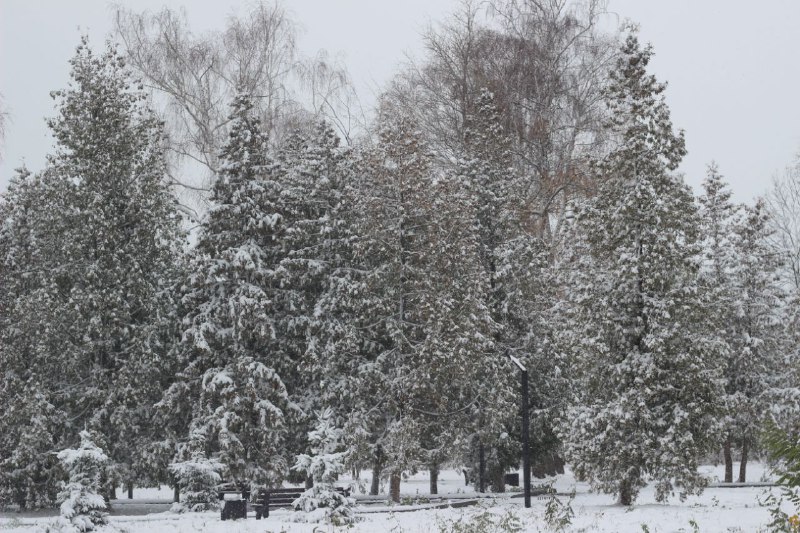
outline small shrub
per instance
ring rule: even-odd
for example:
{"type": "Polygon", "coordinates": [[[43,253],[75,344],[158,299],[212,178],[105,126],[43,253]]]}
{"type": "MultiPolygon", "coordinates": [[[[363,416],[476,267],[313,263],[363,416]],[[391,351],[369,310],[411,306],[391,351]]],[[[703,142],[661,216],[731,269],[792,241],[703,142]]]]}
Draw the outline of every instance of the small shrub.
{"type": "Polygon", "coordinates": [[[574,489],[573,492],[569,494],[569,498],[566,502],[562,502],[555,493],[551,493],[551,496],[545,507],[545,520],[549,526],[558,532],[564,531],[570,526],[575,515],[572,505],[575,497],[574,489]]]}
{"type": "Polygon", "coordinates": [[[196,451],[189,460],[171,464],[169,468],[180,484],[181,492],[181,501],[173,504],[172,511],[180,513],[185,512],[199,512],[218,508],[216,488],[221,479],[219,472],[223,467],[217,460],[206,458],[202,452],[196,451]]]}
{"type": "Polygon", "coordinates": [[[317,424],[315,429],[308,434],[312,455],[303,454],[299,455],[293,469],[313,479],[315,485],[303,493],[292,505],[295,511],[290,519],[299,522],[327,522],[335,526],[350,525],[357,521],[355,514],[355,499],[343,495],[336,490],[335,482],[339,475],[346,470],[344,465],[348,452],[338,452],[341,430],[334,426],[333,413],[329,408],[317,413],[317,424]]]}
{"type": "Polygon", "coordinates": [[[484,508],[483,510],[470,514],[465,513],[457,519],[446,519],[436,518],[437,526],[441,533],[520,533],[525,530],[521,519],[513,509],[509,509],[500,515],[484,508]]]}
{"type": "Polygon", "coordinates": [[[108,460],[106,454],[94,444],[88,431],[80,432],[81,444],[77,449],[65,449],[58,453],[58,457],[69,474],[69,481],[59,495],[61,518],[57,526],[61,531],[85,532],[93,530],[97,527],[107,523],[107,507],[104,498],[100,495],[101,487],[101,474],[108,460]]]}

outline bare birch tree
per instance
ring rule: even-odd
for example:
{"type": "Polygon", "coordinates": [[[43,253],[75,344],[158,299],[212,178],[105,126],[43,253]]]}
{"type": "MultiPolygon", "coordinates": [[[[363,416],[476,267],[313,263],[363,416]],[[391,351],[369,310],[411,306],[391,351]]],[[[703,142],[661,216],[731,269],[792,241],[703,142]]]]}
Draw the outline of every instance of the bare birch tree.
{"type": "Polygon", "coordinates": [[[616,36],[605,34],[597,27],[605,5],[599,0],[572,2],[565,0],[495,0],[485,3],[464,0],[459,10],[444,24],[429,28],[424,35],[427,56],[421,61],[412,61],[406,71],[395,79],[389,90],[390,99],[407,113],[414,113],[430,144],[435,147],[443,163],[457,159],[463,151],[464,123],[473,111],[483,89],[489,89],[503,117],[503,128],[514,137],[514,164],[527,179],[527,185],[521,200],[525,205],[523,215],[531,233],[547,238],[557,232],[569,196],[588,185],[585,170],[589,156],[598,152],[604,140],[600,125],[604,111],[601,102],[602,90],[616,53],[616,36]]]}
{"type": "Polygon", "coordinates": [[[183,204],[200,220],[205,210],[209,191],[218,172],[220,149],[228,134],[227,104],[239,90],[252,96],[255,111],[274,145],[280,144],[290,131],[307,129],[321,117],[328,118],[348,141],[363,121],[356,96],[344,67],[323,52],[312,58],[300,58],[295,44],[299,28],[279,3],[259,2],[241,16],[230,15],[223,30],[200,34],[192,32],[185,12],[166,8],[154,13],[134,11],[117,4],[114,13],[115,33],[123,45],[129,64],[136,69],[151,92],[167,127],[169,148],[172,155],[171,176],[183,204]]]}
{"type": "Polygon", "coordinates": [[[794,291],[800,291],[800,154],[794,164],[786,169],[783,174],[775,177],[771,188],[766,197],[767,205],[770,215],[770,221],[773,231],[772,238],[776,246],[785,253],[785,267],[787,280],[794,291]]]}
{"type": "MultiPolygon", "coordinates": [[[[4,146],[6,135],[6,131],[7,125],[9,118],[9,114],[2,94],[0,94],[0,149],[4,146]]],[[[0,162],[3,158],[2,150],[0,150],[0,162]]]]}

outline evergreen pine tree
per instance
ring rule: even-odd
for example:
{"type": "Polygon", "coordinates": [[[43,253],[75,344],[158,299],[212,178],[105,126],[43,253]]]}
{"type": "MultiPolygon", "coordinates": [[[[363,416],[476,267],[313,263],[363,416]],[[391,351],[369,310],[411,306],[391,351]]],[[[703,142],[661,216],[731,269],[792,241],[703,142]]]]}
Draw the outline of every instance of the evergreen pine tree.
{"type": "Polygon", "coordinates": [[[364,247],[366,276],[364,281],[366,294],[360,313],[373,318],[363,333],[370,350],[371,363],[363,369],[359,385],[362,402],[350,418],[362,425],[353,434],[370,435],[376,451],[380,448],[383,458],[382,465],[390,480],[390,497],[398,502],[401,476],[417,468],[422,458],[421,429],[413,410],[419,407],[415,393],[420,381],[412,379],[413,369],[419,366],[418,349],[424,340],[423,328],[427,318],[424,298],[429,289],[424,268],[425,257],[417,247],[426,240],[428,228],[427,192],[430,183],[431,157],[412,122],[400,117],[385,117],[381,123],[378,144],[365,158],[364,170],[369,177],[365,182],[371,189],[364,189],[365,219],[360,232],[364,247]],[[378,393],[385,399],[379,411],[369,407],[378,393]]]}
{"type": "Polygon", "coordinates": [[[477,257],[470,262],[478,269],[484,285],[482,304],[491,321],[491,336],[485,348],[488,356],[481,361],[484,388],[480,393],[481,400],[472,414],[473,426],[473,444],[471,454],[476,484],[481,480],[482,455],[494,490],[504,491],[504,474],[506,470],[519,464],[519,439],[509,438],[513,434],[519,434],[515,427],[519,420],[517,372],[507,355],[514,354],[525,360],[526,365],[534,362],[528,341],[535,326],[544,322],[540,310],[529,304],[541,294],[542,268],[538,239],[532,238],[523,226],[523,215],[519,199],[523,197],[520,180],[513,166],[511,140],[502,127],[500,116],[492,93],[484,89],[465,123],[464,154],[459,170],[464,189],[463,194],[471,206],[469,223],[472,227],[477,246],[477,257]]]}
{"type": "Polygon", "coordinates": [[[101,477],[105,466],[109,459],[105,453],[95,445],[88,431],[83,430],[80,434],[81,444],[77,449],[65,449],[58,453],[58,458],[62,463],[69,476],[69,481],[58,497],[62,501],[60,511],[62,520],[67,529],[79,532],[92,531],[98,526],[106,524],[108,515],[106,503],[101,493],[102,487],[101,477]]]}
{"type": "Polygon", "coordinates": [[[177,512],[195,512],[216,509],[218,505],[217,496],[217,488],[221,480],[220,472],[224,467],[217,459],[207,457],[207,444],[205,436],[200,430],[193,430],[190,436],[189,441],[182,451],[185,457],[181,460],[171,463],[168,468],[174,476],[180,488],[181,501],[173,504],[172,511],[177,512]]]}
{"type": "Polygon", "coordinates": [[[0,376],[0,429],[0,500],[17,505],[20,509],[46,507],[54,505],[63,471],[54,454],[63,438],[65,413],[53,403],[59,400],[52,392],[53,372],[47,348],[48,330],[49,306],[46,257],[48,244],[45,238],[48,219],[42,205],[44,185],[40,178],[21,168],[10,182],[7,190],[0,200],[0,366],[3,370],[0,376]]]}
{"type": "Polygon", "coordinates": [[[344,190],[351,176],[347,172],[347,151],[339,147],[339,140],[329,125],[321,121],[310,134],[295,133],[278,156],[281,165],[279,209],[283,214],[283,227],[279,264],[276,270],[276,283],[280,288],[275,308],[278,343],[288,365],[279,371],[287,385],[291,398],[305,415],[292,426],[287,444],[288,460],[293,462],[295,454],[308,450],[307,437],[314,424],[312,413],[320,408],[323,394],[319,385],[326,375],[315,372],[313,358],[323,335],[321,329],[327,318],[316,307],[327,290],[334,270],[342,265],[342,239],[346,233],[343,227],[344,190]]]}
{"type": "Polygon", "coordinates": [[[320,252],[326,261],[323,288],[314,307],[313,319],[310,324],[305,366],[313,383],[311,390],[320,406],[335,407],[342,417],[338,425],[345,428],[343,440],[350,453],[347,460],[356,470],[364,465],[372,466],[375,473],[370,493],[377,494],[382,465],[380,446],[375,437],[375,412],[366,407],[379,391],[380,369],[374,362],[379,346],[370,339],[375,320],[372,312],[377,300],[368,288],[370,269],[374,267],[368,240],[362,237],[372,222],[368,218],[364,191],[368,191],[366,173],[360,170],[366,165],[358,152],[348,152],[342,156],[337,174],[340,178],[337,194],[328,198],[337,200],[329,210],[326,234],[320,252]]]}
{"type": "MultiPolygon", "coordinates": [[[[733,275],[738,263],[734,225],[738,209],[731,201],[731,193],[716,165],[712,163],[709,167],[706,179],[703,184],[704,194],[700,197],[701,215],[701,230],[703,249],[703,261],[701,269],[701,282],[709,300],[708,324],[712,327],[708,334],[715,335],[721,353],[728,361],[732,354],[733,322],[735,315],[735,293],[733,283],[733,275]]],[[[732,482],[732,436],[729,430],[724,430],[722,437],[722,443],[725,466],[724,481],[732,482]]],[[[730,426],[730,417],[735,411],[730,401],[732,397],[732,381],[726,372],[726,396],[727,412],[724,426],[730,426]]]]}
{"type": "Polygon", "coordinates": [[[672,493],[674,484],[681,488],[681,496],[701,491],[705,481],[696,469],[701,455],[714,443],[715,417],[719,414],[721,398],[718,346],[707,335],[705,299],[697,281],[700,258],[698,214],[688,187],[672,173],[685,153],[683,134],[674,134],[662,93],[666,87],[645,71],[653,51],[641,48],[635,35],[627,36],[607,93],[611,132],[617,135],[619,145],[597,167],[603,184],[596,198],[583,208],[576,219],[572,253],[565,267],[571,271],[566,284],[573,324],[567,334],[581,378],[579,394],[560,431],[576,473],[587,477],[595,488],[617,495],[623,505],[631,505],[649,478],[656,482],[656,497],[660,502],[672,493]]]}
{"type": "MultiPolygon", "coordinates": [[[[453,459],[468,445],[476,430],[474,420],[482,401],[494,408],[498,381],[492,379],[507,361],[494,357],[491,316],[488,307],[490,285],[481,270],[475,205],[460,176],[436,172],[431,154],[411,121],[388,113],[383,116],[377,145],[365,153],[360,164],[361,220],[355,231],[359,238],[353,249],[357,264],[335,288],[342,301],[352,302],[345,316],[357,316],[356,331],[343,326],[338,332],[356,358],[344,362],[353,365],[354,408],[346,426],[350,445],[373,465],[373,492],[381,475],[389,477],[391,498],[398,501],[400,477],[425,465],[432,474],[431,490],[436,490],[435,478],[440,466],[453,459]],[[376,396],[386,398],[378,410],[374,408],[376,396]]],[[[486,412],[486,432],[500,437],[505,432],[504,415],[496,417],[486,412]]]]}
{"type": "Polygon", "coordinates": [[[285,367],[284,352],[278,349],[276,300],[281,288],[276,282],[279,260],[276,249],[282,236],[284,215],[276,209],[275,202],[280,193],[275,177],[278,168],[267,155],[267,139],[257,119],[250,114],[252,106],[248,96],[241,94],[236,97],[232,105],[230,138],[221,155],[221,174],[211,194],[215,205],[203,227],[194,255],[191,274],[183,301],[185,333],[179,351],[180,372],[159,406],[162,410],[188,414],[189,427],[175,430],[200,431],[206,436],[208,448],[224,466],[223,475],[231,481],[271,486],[281,482],[288,471],[283,448],[288,418],[295,410],[276,367],[285,367]]]}
{"type": "Polygon", "coordinates": [[[39,385],[32,381],[17,390],[7,382],[0,402],[9,407],[3,415],[5,431],[2,439],[5,452],[0,463],[0,499],[16,504],[21,509],[31,509],[52,507],[57,497],[57,489],[63,477],[63,470],[58,462],[53,450],[61,436],[58,421],[63,415],[49,400],[39,385]]]}
{"type": "Polygon", "coordinates": [[[334,426],[333,410],[327,408],[318,412],[316,427],[308,436],[312,455],[299,454],[293,469],[301,471],[314,480],[313,487],[306,490],[293,504],[297,521],[314,522],[325,521],[334,525],[343,525],[355,522],[354,509],[355,500],[338,492],[335,486],[338,476],[344,472],[347,452],[337,451],[340,445],[341,431],[334,426]]]}
{"type": "MultiPolygon", "coordinates": [[[[157,396],[158,383],[138,374],[157,365],[167,351],[154,333],[155,323],[168,314],[171,304],[161,296],[169,286],[180,249],[179,218],[165,180],[162,125],[147,108],[143,91],[131,80],[123,59],[112,46],[103,55],[94,55],[84,37],[70,63],[72,82],[66,90],[53,92],[59,114],[48,122],[57,144],[45,171],[33,179],[25,178],[23,204],[12,217],[11,232],[18,232],[6,258],[13,300],[10,318],[15,327],[4,331],[4,340],[13,357],[27,360],[18,376],[41,389],[56,411],[64,413],[52,435],[63,436],[60,446],[76,436],[79,428],[87,426],[104,435],[111,460],[109,472],[125,472],[128,485],[142,472],[131,464],[140,460],[135,452],[150,442],[150,408],[157,396]]],[[[117,475],[109,477],[110,492],[117,475]]]]}
{"type": "Polygon", "coordinates": [[[781,280],[782,257],[769,240],[771,232],[768,213],[764,201],[759,199],[753,207],[745,206],[743,214],[732,228],[735,235],[737,262],[731,278],[734,296],[733,305],[731,348],[727,358],[725,375],[730,416],[726,429],[741,446],[741,457],[738,481],[744,483],[749,452],[763,431],[764,414],[771,406],[771,389],[780,387],[780,379],[785,370],[783,350],[785,346],[783,338],[787,321],[786,297],[781,280]]]}

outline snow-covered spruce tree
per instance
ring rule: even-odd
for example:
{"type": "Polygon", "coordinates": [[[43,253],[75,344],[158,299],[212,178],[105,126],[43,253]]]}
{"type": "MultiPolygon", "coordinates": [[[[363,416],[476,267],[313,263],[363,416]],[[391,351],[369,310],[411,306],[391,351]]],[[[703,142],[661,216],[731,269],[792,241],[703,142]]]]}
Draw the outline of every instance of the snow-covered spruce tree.
{"type": "Polygon", "coordinates": [[[46,331],[48,304],[47,280],[43,270],[49,264],[44,261],[48,247],[43,231],[49,224],[42,203],[45,186],[40,178],[21,168],[10,181],[8,188],[0,199],[0,369],[0,405],[5,406],[0,412],[0,501],[27,509],[52,506],[55,502],[63,472],[54,452],[62,441],[65,415],[53,402],[57,400],[51,392],[54,375],[42,332],[46,331]]]}
{"type": "Polygon", "coordinates": [[[782,337],[784,348],[781,370],[774,375],[768,395],[770,406],[768,416],[772,424],[779,430],[787,434],[800,435],[800,295],[790,288],[785,302],[786,320],[784,333],[782,337]]]}
{"type": "Polygon", "coordinates": [[[340,447],[341,430],[335,427],[333,413],[330,407],[318,412],[316,427],[308,435],[311,454],[299,454],[293,469],[300,471],[313,480],[313,487],[309,488],[292,504],[295,511],[294,521],[317,522],[323,521],[338,526],[355,523],[354,507],[355,500],[336,491],[335,483],[340,475],[346,470],[345,463],[348,451],[337,451],[340,447]]]}
{"type": "MultiPolygon", "coordinates": [[[[733,354],[731,342],[734,335],[735,295],[733,283],[733,275],[738,263],[734,225],[738,209],[731,201],[731,192],[720,173],[716,164],[712,163],[708,168],[707,176],[703,184],[704,194],[699,198],[701,209],[701,236],[703,248],[703,259],[700,272],[703,288],[708,298],[708,313],[709,325],[713,326],[709,333],[715,336],[721,354],[729,361],[733,354]]],[[[733,469],[732,458],[732,442],[733,436],[728,429],[722,436],[722,445],[725,464],[725,482],[731,482],[733,469]]],[[[732,380],[726,374],[726,401],[731,400],[734,393],[732,380]]],[[[724,426],[729,427],[731,423],[731,415],[736,412],[732,405],[728,405],[724,426]]]]}
{"type": "Polygon", "coordinates": [[[507,468],[519,465],[518,439],[509,438],[519,417],[516,371],[508,357],[512,353],[521,356],[529,347],[524,344],[529,331],[540,320],[525,303],[531,295],[522,289],[538,282],[541,274],[536,268],[537,242],[523,230],[520,200],[523,196],[519,177],[513,168],[510,138],[503,129],[493,95],[484,89],[465,123],[464,156],[459,165],[459,176],[471,218],[465,222],[472,226],[477,246],[477,257],[469,261],[478,271],[483,285],[482,306],[492,322],[489,343],[484,348],[488,354],[479,364],[485,378],[481,380],[480,400],[471,414],[473,434],[472,459],[476,473],[474,479],[477,484],[480,477],[480,454],[486,459],[486,473],[495,491],[504,490],[504,474],[507,468]]]}
{"type": "Polygon", "coordinates": [[[475,223],[476,207],[471,189],[464,184],[464,176],[449,171],[432,177],[428,186],[427,220],[425,232],[417,238],[414,253],[424,258],[424,291],[415,298],[422,311],[422,340],[416,348],[418,364],[411,368],[409,377],[416,400],[410,415],[418,419],[422,436],[423,463],[430,471],[430,492],[438,493],[437,477],[441,466],[459,460],[474,442],[477,433],[481,432],[485,442],[496,442],[515,410],[501,411],[508,400],[505,375],[507,358],[497,359],[494,347],[494,326],[489,305],[490,286],[480,263],[479,231],[475,223]],[[485,424],[475,424],[484,416],[485,424]]]}
{"type": "Polygon", "coordinates": [[[129,76],[123,59],[111,46],[103,55],[94,55],[84,38],[71,62],[71,83],[67,89],[53,93],[59,114],[49,122],[57,146],[38,182],[38,205],[32,210],[39,221],[36,226],[37,265],[30,278],[28,300],[37,304],[33,314],[19,309],[15,320],[23,331],[39,329],[38,338],[17,338],[18,348],[32,358],[30,369],[38,374],[37,382],[53,397],[55,406],[66,413],[61,422],[66,441],[76,437],[78,428],[87,425],[105,436],[112,462],[128,463],[134,450],[148,441],[148,406],[154,404],[156,386],[151,386],[144,402],[137,385],[119,381],[131,361],[142,358],[144,368],[164,357],[165,349],[153,343],[153,321],[166,313],[162,293],[168,286],[180,244],[179,221],[172,197],[164,183],[165,165],[162,149],[162,125],[145,106],[145,96],[129,76]],[[134,410],[142,414],[129,416],[134,410]]]}
{"type": "Polygon", "coordinates": [[[39,385],[32,381],[22,386],[11,384],[8,378],[0,395],[0,404],[7,406],[3,416],[3,435],[0,439],[2,443],[3,458],[0,462],[0,500],[18,505],[20,509],[51,508],[56,501],[58,487],[63,477],[63,470],[55,457],[54,448],[61,437],[59,421],[63,416],[47,398],[39,385]]]}
{"type": "Polygon", "coordinates": [[[356,284],[341,285],[354,290],[362,323],[353,338],[358,364],[355,378],[356,405],[347,422],[346,433],[359,453],[367,452],[373,465],[373,491],[379,476],[389,477],[391,498],[398,501],[401,476],[425,465],[435,474],[441,464],[454,458],[475,429],[468,417],[477,409],[479,395],[490,387],[488,377],[501,362],[492,358],[491,318],[486,305],[489,284],[481,274],[473,206],[468,195],[462,195],[462,180],[436,172],[432,165],[432,156],[412,121],[385,112],[381,119],[378,145],[364,153],[360,165],[363,217],[357,229],[359,240],[355,247],[359,270],[365,273],[349,279],[356,284]],[[377,398],[384,400],[375,408],[377,398]]]}
{"type": "Polygon", "coordinates": [[[413,369],[420,364],[417,349],[424,340],[423,328],[427,318],[421,299],[432,291],[424,267],[425,258],[417,246],[426,240],[431,157],[411,122],[401,117],[384,117],[380,121],[379,142],[364,157],[364,218],[359,230],[366,274],[360,312],[372,318],[362,330],[365,346],[371,352],[356,385],[361,402],[349,419],[358,425],[347,432],[367,437],[376,450],[381,449],[383,473],[389,477],[391,499],[398,501],[401,476],[419,467],[422,454],[420,445],[421,431],[413,409],[419,407],[414,392],[421,382],[410,379],[413,369]],[[377,398],[382,398],[380,409],[372,409],[377,398]]]}
{"type": "Polygon", "coordinates": [[[787,370],[784,350],[786,346],[784,338],[788,316],[786,305],[786,296],[781,279],[782,257],[770,240],[772,231],[764,201],[759,199],[753,207],[745,206],[743,215],[734,225],[737,262],[731,277],[734,304],[729,352],[725,368],[726,385],[730,416],[725,429],[741,447],[741,458],[738,481],[745,482],[748,453],[763,431],[764,416],[771,406],[773,388],[782,388],[781,379],[787,370]]]}
{"type": "Polygon", "coordinates": [[[631,505],[648,479],[656,482],[656,500],[664,500],[679,486],[681,496],[702,491],[704,480],[697,470],[699,456],[716,443],[716,424],[723,396],[718,345],[708,335],[706,299],[699,286],[698,271],[701,254],[698,231],[700,221],[691,192],[681,179],[671,174],[685,153],[683,134],[674,134],[663,94],[665,87],[645,72],[652,52],[649,47],[642,49],[635,34],[627,36],[607,91],[611,132],[617,136],[619,145],[596,166],[602,185],[597,196],[578,213],[574,226],[572,255],[560,267],[567,273],[566,288],[572,323],[565,340],[574,355],[579,394],[559,430],[569,458],[578,474],[587,477],[594,488],[617,495],[621,504],[631,505]]]}
{"type": "Polygon", "coordinates": [[[367,239],[359,238],[371,224],[366,214],[366,195],[361,191],[370,191],[364,171],[356,171],[359,155],[349,151],[340,161],[341,167],[335,172],[340,178],[338,202],[329,212],[329,228],[321,251],[327,262],[323,289],[314,307],[314,318],[310,325],[307,351],[305,360],[307,372],[312,379],[312,392],[320,406],[335,406],[342,419],[337,425],[345,428],[343,439],[345,447],[349,450],[348,463],[355,468],[372,467],[375,472],[371,493],[377,494],[381,469],[381,455],[375,427],[380,421],[369,407],[381,393],[378,387],[381,382],[380,367],[374,362],[381,347],[370,339],[375,320],[373,312],[378,300],[369,290],[367,285],[374,262],[369,251],[371,247],[367,239]]]}
{"type": "Polygon", "coordinates": [[[62,502],[60,508],[62,524],[66,529],[81,532],[94,530],[98,526],[106,524],[108,515],[106,503],[101,493],[102,487],[101,477],[104,468],[109,459],[105,453],[95,445],[88,431],[84,430],[80,432],[81,445],[76,449],[66,449],[59,452],[58,456],[69,476],[69,481],[58,497],[62,502]]]}
{"type": "Polygon", "coordinates": [[[207,457],[207,448],[205,436],[198,430],[193,430],[188,442],[182,450],[184,458],[169,465],[169,470],[174,477],[180,488],[181,500],[173,504],[172,512],[195,512],[216,509],[218,505],[217,494],[217,487],[221,480],[220,473],[223,469],[223,465],[215,459],[207,457]]]}
{"type": "Polygon", "coordinates": [[[305,416],[292,425],[287,444],[287,460],[293,461],[297,453],[308,451],[307,437],[314,424],[313,414],[321,405],[336,405],[337,400],[323,404],[322,382],[327,374],[319,374],[314,367],[314,358],[324,341],[324,323],[330,319],[317,309],[317,304],[329,288],[334,271],[342,266],[342,240],[348,235],[344,225],[344,190],[351,176],[348,170],[347,150],[339,148],[339,140],[329,125],[321,121],[311,133],[295,132],[277,156],[282,170],[279,176],[281,193],[278,199],[284,229],[280,244],[280,258],[274,283],[281,289],[275,292],[276,335],[288,366],[278,369],[289,390],[291,399],[300,407],[305,416]]]}
{"type": "Polygon", "coordinates": [[[232,104],[230,137],[221,154],[221,173],[212,191],[214,206],[202,227],[191,268],[192,272],[181,304],[185,311],[183,340],[178,350],[179,364],[182,369],[160,403],[161,410],[185,413],[189,424],[186,432],[200,431],[206,436],[208,449],[224,466],[223,477],[230,481],[273,486],[283,480],[287,470],[283,447],[288,417],[295,409],[275,368],[285,366],[276,336],[275,293],[281,289],[275,285],[276,248],[282,236],[283,215],[274,208],[280,190],[274,178],[277,168],[267,154],[267,139],[258,120],[252,116],[250,97],[240,93],[232,104]]]}

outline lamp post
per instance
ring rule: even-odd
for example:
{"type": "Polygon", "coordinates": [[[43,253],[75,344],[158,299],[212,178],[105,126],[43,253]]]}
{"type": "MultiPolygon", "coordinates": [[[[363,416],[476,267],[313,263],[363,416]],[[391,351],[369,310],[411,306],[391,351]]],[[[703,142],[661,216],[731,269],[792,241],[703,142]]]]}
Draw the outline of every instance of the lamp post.
{"type": "Polygon", "coordinates": [[[528,374],[527,370],[517,358],[509,354],[510,359],[519,369],[521,373],[521,413],[522,417],[523,473],[524,495],[524,505],[527,509],[531,507],[530,461],[529,452],[529,408],[528,374]]]}

